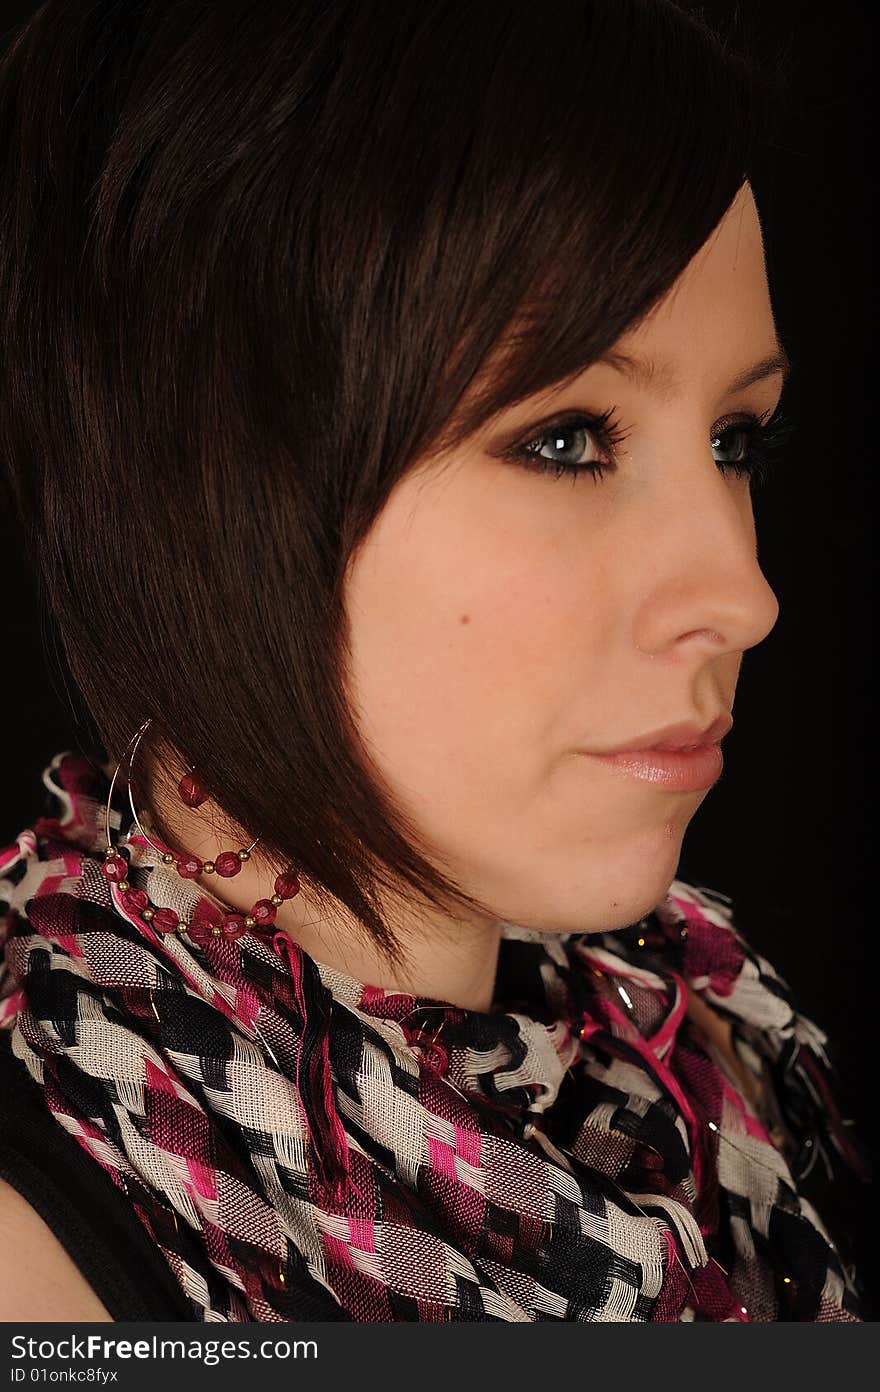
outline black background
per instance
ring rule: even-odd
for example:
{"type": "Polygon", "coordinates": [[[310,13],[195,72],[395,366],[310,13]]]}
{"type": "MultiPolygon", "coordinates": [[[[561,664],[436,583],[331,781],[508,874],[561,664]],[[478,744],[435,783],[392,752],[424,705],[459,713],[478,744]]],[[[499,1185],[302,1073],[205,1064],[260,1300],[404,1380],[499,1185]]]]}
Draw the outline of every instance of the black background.
{"type": "MultiPolygon", "coordinates": [[[[754,186],[765,232],[770,284],[779,332],[796,368],[785,399],[797,427],[786,457],[756,498],[760,563],[781,604],[780,618],[768,639],[745,655],[735,708],[736,724],[725,742],[726,770],[687,831],[679,876],[733,895],[738,921],[752,942],[789,981],[801,1008],[828,1032],[837,1050],[843,1114],[852,1119],[873,1161],[878,1164],[876,955],[870,829],[875,790],[872,750],[877,737],[868,662],[877,631],[869,596],[870,515],[866,481],[874,467],[869,292],[874,290],[874,222],[868,199],[876,179],[874,130],[867,127],[874,73],[860,6],[752,2],[741,7],[763,46],[791,42],[792,95],[785,127],[754,186]]],[[[13,517],[0,522],[3,676],[9,708],[4,725],[4,783],[0,800],[0,844],[6,844],[39,812],[42,767],[61,748],[88,747],[89,723],[65,670],[53,625],[42,609],[24,563],[13,517]]],[[[878,1320],[877,1186],[838,1185],[828,1217],[848,1230],[869,1297],[867,1316],[878,1320]]],[[[0,12],[7,32],[35,7],[5,4],[0,12]]],[[[706,14],[730,14],[729,4],[709,3],[706,14]]]]}

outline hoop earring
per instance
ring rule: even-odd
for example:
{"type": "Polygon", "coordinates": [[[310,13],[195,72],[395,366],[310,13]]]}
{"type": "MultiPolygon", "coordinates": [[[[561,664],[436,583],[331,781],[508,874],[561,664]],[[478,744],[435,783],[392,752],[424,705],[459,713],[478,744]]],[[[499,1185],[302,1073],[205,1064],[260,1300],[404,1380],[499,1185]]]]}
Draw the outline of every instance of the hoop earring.
{"type": "MultiPolygon", "coordinates": [[[[174,866],[183,879],[194,879],[204,873],[230,878],[239,873],[260,838],[242,850],[223,852],[213,860],[203,862],[194,855],[178,856],[158,845],[145,831],[134,806],[131,777],[136,750],[152,720],[147,718],[132,737],[115,768],[110,784],[105,811],[105,856],[101,871],[112,887],[114,883],[122,897],[123,906],[162,933],[187,931],[193,941],[204,943],[210,937],[238,938],[251,929],[270,928],[275,922],[278,907],[301,891],[297,873],[292,869],[275,877],[273,896],[256,901],[248,914],[233,912],[223,913],[204,902],[201,912],[190,921],[182,921],[175,909],[155,908],[143,890],[133,888],[128,879],[129,861],[112,843],[109,827],[109,815],[114,786],[123,762],[128,758],[127,792],[134,822],[143,838],[160,856],[163,866],[174,866]]],[[[202,788],[193,780],[200,794],[202,788]]]]}
{"type": "MultiPolygon", "coordinates": [[[[144,838],[160,854],[164,864],[174,864],[182,878],[193,879],[202,873],[215,873],[224,878],[230,878],[239,873],[242,865],[250,856],[260,838],[256,838],[247,849],[223,852],[214,859],[203,862],[196,856],[176,857],[173,853],[165,851],[148,836],[139,819],[133,801],[131,776],[133,771],[134,758],[143,735],[151,721],[149,720],[142,725],[130,744],[129,769],[127,786],[128,798],[135,823],[144,838]]],[[[201,795],[198,802],[189,805],[196,806],[208,798],[199,785],[195,784],[201,795]]]]}
{"type": "Polygon", "coordinates": [[[192,808],[198,807],[207,799],[208,795],[194,775],[194,766],[190,766],[189,772],[181,778],[178,784],[178,795],[182,803],[192,808]]]}

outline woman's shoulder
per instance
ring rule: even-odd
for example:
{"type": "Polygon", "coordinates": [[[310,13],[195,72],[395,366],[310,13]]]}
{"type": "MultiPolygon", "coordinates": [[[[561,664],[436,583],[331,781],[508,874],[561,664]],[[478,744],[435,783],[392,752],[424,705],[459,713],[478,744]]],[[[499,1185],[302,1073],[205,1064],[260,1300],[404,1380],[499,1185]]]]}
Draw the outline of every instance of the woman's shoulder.
{"type": "Polygon", "coordinates": [[[113,1318],[44,1219],[12,1183],[0,1175],[0,1320],[39,1322],[113,1322],[113,1318]]]}
{"type": "Polygon", "coordinates": [[[67,1320],[112,1321],[112,1316],[78,1262],[81,1253],[90,1249],[102,1252],[100,1234],[91,1230],[80,1193],[79,1174],[87,1159],[42,1103],[41,1093],[12,1048],[11,1030],[0,1030],[0,1180],[0,1319],[42,1321],[67,1320]]]}
{"type": "Polygon", "coordinates": [[[7,1265],[0,1275],[0,1301],[5,1312],[10,1304],[21,1311],[16,1317],[6,1312],[4,1318],[60,1319],[47,1292],[56,1291],[65,1307],[93,1311],[68,1318],[189,1320],[192,1316],[189,1303],[160,1251],[137,1216],[128,1197],[113,1182],[103,1168],[64,1127],[47,1106],[45,1093],[13,1050],[13,1031],[0,1029],[0,1167],[0,1250],[7,1265]],[[17,1261],[9,1253],[25,1253],[20,1274],[17,1261]],[[32,1314],[23,1312],[37,1298],[32,1314]]]}

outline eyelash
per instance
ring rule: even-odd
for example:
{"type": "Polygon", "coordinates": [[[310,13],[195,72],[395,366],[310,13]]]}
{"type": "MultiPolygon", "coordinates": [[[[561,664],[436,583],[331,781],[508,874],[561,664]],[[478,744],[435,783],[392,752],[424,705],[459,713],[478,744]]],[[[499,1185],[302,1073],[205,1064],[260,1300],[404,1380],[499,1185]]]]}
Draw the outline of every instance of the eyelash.
{"type": "MultiPolygon", "coordinates": [[[[555,474],[556,480],[566,475],[574,479],[583,474],[590,474],[597,483],[616,469],[615,454],[628,435],[630,430],[622,430],[612,408],[599,415],[581,412],[565,413],[542,428],[539,434],[505,452],[505,457],[522,463],[529,470],[546,475],[555,474]],[[555,434],[586,429],[610,458],[586,464],[570,464],[542,458],[534,450],[555,434]]],[[[775,413],[766,412],[759,416],[752,414],[722,421],[719,428],[713,431],[709,442],[718,440],[729,432],[738,432],[746,436],[744,457],[734,461],[717,461],[720,469],[733,472],[738,478],[748,476],[752,492],[765,482],[772,465],[790,438],[794,425],[777,409],[775,413]]]]}

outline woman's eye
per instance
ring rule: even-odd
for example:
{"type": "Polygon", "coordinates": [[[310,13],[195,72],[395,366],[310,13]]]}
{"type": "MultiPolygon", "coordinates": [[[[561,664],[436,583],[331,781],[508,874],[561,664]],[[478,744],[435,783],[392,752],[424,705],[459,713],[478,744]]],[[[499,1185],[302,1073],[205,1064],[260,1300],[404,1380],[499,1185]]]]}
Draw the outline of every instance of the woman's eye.
{"type": "Polygon", "coordinates": [[[625,438],[625,432],[620,431],[612,408],[600,415],[575,413],[552,422],[537,435],[524,444],[507,451],[506,455],[541,473],[555,473],[557,478],[565,474],[572,476],[589,473],[598,481],[605,473],[614,470],[613,452],[625,438]]]}
{"type": "Polygon", "coordinates": [[[585,426],[565,424],[548,431],[535,442],[540,447],[533,452],[533,457],[540,459],[551,465],[581,469],[600,466],[602,462],[601,458],[591,456],[591,451],[595,451],[595,444],[590,430],[585,426]]]}
{"type": "Polygon", "coordinates": [[[777,411],[759,416],[750,416],[724,424],[714,430],[710,442],[718,467],[733,474],[738,478],[747,477],[752,491],[763,485],[771,469],[784,453],[794,428],[794,421],[790,419],[777,407],[777,411]]]}
{"type": "Polygon", "coordinates": [[[740,421],[715,433],[710,442],[713,451],[720,452],[727,457],[715,460],[717,463],[731,467],[745,463],[748,458],[750,438],[754,433],[754,427],[740,421]]]}
{"type": "MultiPolygon", "coordinates": [[[[574,479],[588,473],[597,482],[617,469],[616,453],[630,431],[621,429],[612,408],[599,415],[573,411],[551,422],[525,443],[505,451],[505,456],[534,471],[559,478],[566,475],[574,479]]],[[[761,416],[750,415],[717,425],[710,436],[709,447],[718,468],[739,478],[747,477],[753,490],[764,482],[770,466],[785,448],[793,428],[793,422],[785,418],[778,410],[761,416]]]]}

